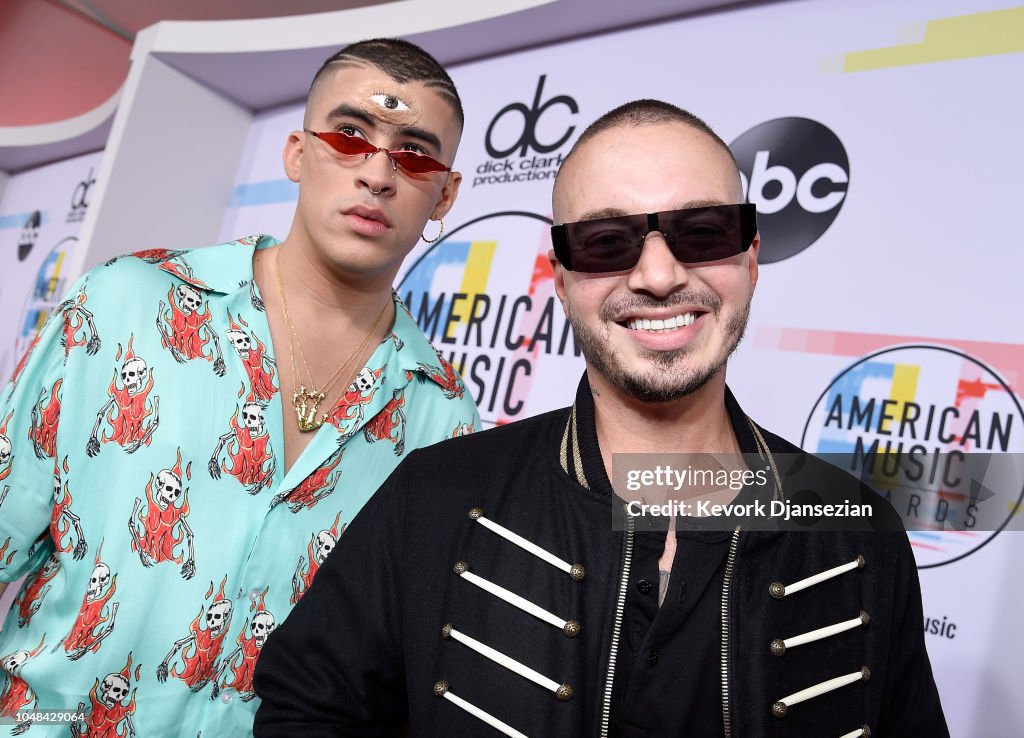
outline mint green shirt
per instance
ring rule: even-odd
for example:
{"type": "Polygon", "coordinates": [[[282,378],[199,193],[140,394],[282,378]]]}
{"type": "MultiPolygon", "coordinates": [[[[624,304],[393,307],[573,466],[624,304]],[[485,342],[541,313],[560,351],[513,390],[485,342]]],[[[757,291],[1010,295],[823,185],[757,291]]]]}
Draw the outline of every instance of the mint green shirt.
{"type": "MultiPolygon", "coordinates": [[[[249,735],[258,701],[252,690],[253,669],[265,639],[307,590],[320,564],[358,511],[408,451],[479,428],[479,415],[461,379],[430,345],[396,296],[395,324],[286,476],[283,424],[296,421],[290,397],[280,397],[277,367],[264,308],[252,271],[253,250],[277,245],[273,238],[258,236],[185,253],[155,250],[117,259],[86,274],[56,309],[0,399],[0,582],[29,574],[0,632],[0,716],[37,708],[82,711],[81,735],[210,738],[249,735]]],[[[29,736],[69,735],[69,728],[36,722],[26,731],[29,736]]]]}

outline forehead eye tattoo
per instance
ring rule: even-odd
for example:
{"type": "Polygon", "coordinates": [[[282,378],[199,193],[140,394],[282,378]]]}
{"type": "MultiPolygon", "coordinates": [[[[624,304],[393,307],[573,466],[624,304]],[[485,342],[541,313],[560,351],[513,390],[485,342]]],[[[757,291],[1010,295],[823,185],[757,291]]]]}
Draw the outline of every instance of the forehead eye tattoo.
{"type": "Polygon", "coordinates": [[[396,96],[382,92],[376,92],[370,96],[372,101],[378,105],[392,111],[403,111],[410,110],[410,106],[405,102],[396,96]]]}

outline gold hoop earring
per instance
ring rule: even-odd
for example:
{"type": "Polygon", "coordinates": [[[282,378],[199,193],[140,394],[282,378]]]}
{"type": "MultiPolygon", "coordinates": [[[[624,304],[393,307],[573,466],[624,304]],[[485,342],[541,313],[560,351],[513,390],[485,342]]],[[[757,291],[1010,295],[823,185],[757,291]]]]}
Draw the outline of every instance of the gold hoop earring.
{"type": "Polygon", "coordinates": [[[433,239],[429,239],[423,234],[421,234],[421,237],[424,242],[428,244],[432,244],[438,241],[441,237],[444,231],[444,223],[443,219],[439,219],[440,225],[440,229],[437,234],[433,239]]]}

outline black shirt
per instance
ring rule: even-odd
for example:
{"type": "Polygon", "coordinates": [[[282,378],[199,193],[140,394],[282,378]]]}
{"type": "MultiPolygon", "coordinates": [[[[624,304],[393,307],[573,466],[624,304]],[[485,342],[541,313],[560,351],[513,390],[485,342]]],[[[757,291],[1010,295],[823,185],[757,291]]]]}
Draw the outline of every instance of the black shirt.
{"type": "Polygon", "coordinates": [[[664,548],[665,532],[647,531],[635,535],[634,556],[613,693],[613,715],[616,735],[715,736],[721,733],[722,707],[719,670],[721,639],[720,597],[730,533],[677,532],[675,556],[664,604],[658,607],[658,561],[664,548]]]}
{"type": "MultiPolygon", "coordinates": [[[[635,533],[631,571],[624,612],[613,688],[611,734],[623,738],[638,736],[719,736],[723,725],[720,670],[721,650],[721,591],[731,532],[683,530],[683,523],[677,519],[676,549],[665,602],[659,607],[659,563],[667,535],[662,530],[639,530],[635,533]]],[[[611,494],[611,488],[600,452],[592,416],[592,403],[579,403],[581,446],[597,450],[597,454],[581,454],[585,472],[595,490],[611,494]]],[[[744,429],[745,419],[732,417],[734,428],[744,429]]]]}

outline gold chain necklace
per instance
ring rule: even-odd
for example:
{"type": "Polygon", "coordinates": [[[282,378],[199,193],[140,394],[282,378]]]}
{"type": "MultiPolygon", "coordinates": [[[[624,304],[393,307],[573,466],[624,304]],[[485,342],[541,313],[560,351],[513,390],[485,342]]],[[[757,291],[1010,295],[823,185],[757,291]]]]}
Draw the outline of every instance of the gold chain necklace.
{"type": "Polygon", "coordinates": [[[304,384],[300,384],[298,391],[293,392],[293,404],[296,414],[298,429],[303,432],[317,430],[329,417],[326,412],[317,418],[320,403],[349,366],[362,354],[386,313],[388,304],[384,306],[373,325],[356,348],[329,378],[321,391],[316,390],[310,369],[301,344],[295,333],[288,309],[286,298],[281,279],[280,262],[280,247],[275,254],[275,276],[285,324],[288,335],[291,364],[294,383],[299,378],[295,355],[295,345],[298,344],[299,351],[309,382],[309,388],[304,384]]]}

